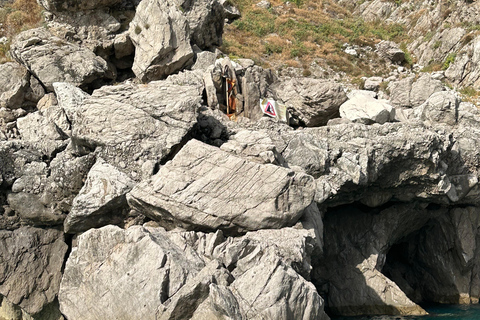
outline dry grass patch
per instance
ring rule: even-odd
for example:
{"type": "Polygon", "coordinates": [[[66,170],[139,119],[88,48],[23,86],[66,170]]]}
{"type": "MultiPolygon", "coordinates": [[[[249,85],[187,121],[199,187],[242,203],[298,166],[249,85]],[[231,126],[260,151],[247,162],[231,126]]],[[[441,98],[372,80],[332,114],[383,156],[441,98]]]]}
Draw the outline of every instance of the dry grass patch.
{"type": "Polygon", "coordinates": [[[386,24],[378,21],[368,23],[351,15],[347,8],[340,6],[333,0],[298,0],[287,3],[277,0],[271,1],[272,7],[268,9],[263,9],[256,6],[259,0],[230,0],[242,13],[242,18],[227,26],[224,35],[224,44],[221,49],[228,54],[252,59],[261,65],[268,67],[280,67],[293,64],[290,60],[296,61],[298,65],[310,65],[312,61],[317,61],[338,71],[343,71],[350,75],[364,75],[369,76],[374,73],[368,63],[362,63],[356,58],[346,55],[342,50],[344,43],[354,44],[362,46],[373,46],[381,40],[392,40],[399,43],[409,39],[403,26],[396,24],[386,24]]]}
{"type": "Polygon", "coordinates": [[[1,26],[0,31],[0,38],[6,37],[7,41],[4,43],[0,43],[0,64],[11,60],[8,55],[11,39],[17,34],[22,31],[37,27],[41,25],[43,20],[42,17],[42,8],[37,4],[36,0],[15,0],[12,4],[7,4],[0,8],[0,22],[1,26]]]}

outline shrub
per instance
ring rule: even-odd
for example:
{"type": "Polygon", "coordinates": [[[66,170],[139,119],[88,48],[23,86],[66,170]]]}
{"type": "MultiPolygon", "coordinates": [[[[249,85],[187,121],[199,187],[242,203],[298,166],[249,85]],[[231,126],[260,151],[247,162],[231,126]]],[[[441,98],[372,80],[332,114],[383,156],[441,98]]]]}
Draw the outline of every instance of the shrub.
{"type": "Polygon", "coordinates": [[[456,55],[455,53],[450,53],[446,58],[442,66],[442,70],[447,70],[450,66],[455,61],[456,55]]]}

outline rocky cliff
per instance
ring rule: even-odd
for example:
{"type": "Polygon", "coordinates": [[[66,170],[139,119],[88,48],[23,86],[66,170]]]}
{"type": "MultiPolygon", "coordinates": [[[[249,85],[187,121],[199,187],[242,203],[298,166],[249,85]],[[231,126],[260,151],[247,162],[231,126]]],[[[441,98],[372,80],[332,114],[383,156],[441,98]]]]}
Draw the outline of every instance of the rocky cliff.
{"type": "Polygon", "coordinates": [[[64,1],[44,0],[38,2],[45,10],[45,26],[21,32],[11,42],[10,55],[14,60],[0,66],[0,318],[19,320],[152,319],[325,319],[337,315],[424,315],[424,302],[471,304],[480,300],[480,111],[445,82],[477,87],[475,44],[476,32],[471,39],[429,51],[427,41],[453,41],[450,33],[471,34],[452,24],[470,21],[475,2],[451,7],[448,16],[443,2],[337,1],[363,19],[386,19],[409,24],[412,36],[425,37],[421,25],[435,33],[430,40],[411,42],[408,48],[424,61],[444,58],[455,51],[458,57],[445,72],[419,72],[419,68],[397,68],[406,55],[394,42],[380,42],[375,52],[395,71],[388,80],[388,91],[383,77],[364,78],[363,90],[352,90],[351,83],[316,77],[285,77],[285,73],[261,67],[250,59],[230,58],[219,51],[225,24],[242,16],[233,3],[214,0],[181,1],[145,0],[64,1]],[[286,108],[285,118],[264,115],[259,104],[264,97],[286,108]],[[226,78],[235,85],[235,114],[225,106],[231,104],[226,78]],[[451,28],[426,23],[441,15],[451,28]],[[458,79],[455,69],[464,72],[458,79]]]}

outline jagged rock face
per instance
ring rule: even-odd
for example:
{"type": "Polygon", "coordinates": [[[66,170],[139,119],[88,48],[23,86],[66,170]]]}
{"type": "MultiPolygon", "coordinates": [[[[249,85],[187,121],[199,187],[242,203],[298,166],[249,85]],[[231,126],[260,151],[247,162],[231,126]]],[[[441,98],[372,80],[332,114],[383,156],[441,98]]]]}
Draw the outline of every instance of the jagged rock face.
{"type": "Polygon", "coordinates": [[[406,238],[391,249],[386,258],[386,262],[382,271],[398,284],[411,298],[417,301],[432,301],[441,303],[462,304],[477,303],[479,298],[480,290],[477,272],[479,267],[478,254],[478,208],[474,207],[455,208],[436,217],[427,223],[422,229],[406,238]]]}
{"type": "MultiPolygon", "coordinates": [[[[126,314],[135,319],[219,319],[230,318],[234,319],[249,318],[256,316],[279,319],[328,319],[323,310],[323,302],[313,286],[300,277],[289,264],[279,260],[283,246],[276,250],[258,239],[246,237],[225,239],[221,232],[206,234],[191,232],[167,232],[161,228],[132,227],[124,231],[111,225],[97,230],[93,229],[81,235],[67,263],[59,294],[60,308],[68,319],[120,319],[126,314]]],[[[307,237],[304,230],[285,229],[284,233],[298,239],[307,237]]],[[[299,246],[292,244],[301,254],[304,250],[301,240],[299,246]]]]}
{"type": "Polygon", "coordinates": [[[440,80],[432,79],[429,74],[421,75],[415,82],[415,76],[411,76],[398,81],[393,82],[389,84],[388,88],[391,93],[390,98],[391,104],[397,107],[417,107],[424,103],[432,94],[445,90],[444,86],[440,80]]]}
{"type": "Polygon", "coordinates": [[[404,237],[420,229],[437,212],[430,212],[415,204],[393,205],[380,212],[374,212],[362,211],[353,206],[347,206],[327,212],[324,222],[325,246],[324,261],[328,261],[319,270],[325,274],[319,277],[328,279],[328,304],[334,313],[344,315],[375,314],[412,314],[420,315],[425,314],[424,310],[409,299],[401,289],[392,281],[383,275],[380,271],[385,263],[386,254],[392,245],[404,237]]]}
{"type": "Polygon", "coordinates": [[[224,22],[225,18],[225,8],[216,0],[183,0],[180,5],[188,21],[190,31],[191,43],[196,45],[201,49],[205,50],[221,46],[224,22]]]}
{"type": "Polygon", "coordinates": [[[93,159],[92,155],[88,155],[81,157],[74,157],[67,151],[63,151],[54,158],[49,164],[37,160],[21,166],[22,171],[18,173],[18,177],[12,185],[12,193],[8,194],[8,203],[13,210],[18,214],[21,220],[31,225],[38,226],[61,225],[67,214],[70,210],[73,199],[82,187],[85,178],[90,168],[93,164],[93,159]]]}
{"type": "Polygon", "coordinates": [[[64,223],[64,230],[68,233],[77,233],[85,231],[91,228],[97,228],[109,224],[118,224],[122,223],[127,214],[127,204],[125,195],[136,184],[128,176],[99,158],[87,175],[85,183],[77,196],[73,200],[72,207],[64,223]]]}
{"type": "Polygon", "coordinates": [[[286,145],[278,148],[289,165],[299,166],[316,178],[317,187],[316,194],[316,201],[331,206],[361,200],[372,206],[378,206],[392,198],[401,201],[407,202],[417,198],[432,200],[442,203],[448,203],[449,199],[444,190],[438,190],[438,184],[446,173],[448,166],[444,165],[441,160],[450,144],[445,138],[445,133],[431,131],[420,125],[412,124],[388,123],[381,126],[369,126],[358,124],[347,124],[304,130],[281,135],[286,145]]]}
{"type": "Polygon", "coordinates": [[[30,76],[27,70],[22,66],[16,63],[11,62],[2,64],[0,66],[0,107],[17,108],[22,107],[27,89],[29,85],[30,76]]]}
{"type": "Polygon", "coordinates": [[[127,196],[130,206],[157,221],[169,229],[179,225],[188,229],[199,230],[209,230],[222,229],[236,232],[269,228],[278,228],[294,225],[303,213],[304,209],[312,203],[314,192],[314,183],[310,176],[272,165],[261,165],[231,155],[214,147],[192,140],[185,145],[172,161],[163,166],[154,177],[137,185],[127,196]]]}
{"type": "Polygon", "coordinates": [[[67,246],[63,239],[63,233],[57,230],[49,229],[40,229],[29,227],[23,227],[14,231],[0,230],[0,255],[2,259],[0,266],[0,292],[9,302],[19,306],[27,313],[33,315],[42,311],[43,307],[55,301],[57,296],[62,276],[62,268],[67,250],[67,246]]]}
{"type": "Polygon", "coordinates": [[[44,28],[38,28],[25,31],[16,36],[11,47],[11,53],[14,58],[28,69],[33,74],[37,77],[47,90],[53,91],[53,82],[68,82],[78,86],[86,85],[98,79],[104,78],[108,70],[107,63],[102,59],[89,50],[67,42],[57,37],[52,36],[48,30],[44,28]]]}
{"type": "Polygon", "coordinates": [[[149,81],[163,78],[193,63],[193,51],[190,44],[190,37],[188,21],[176,3],[167,1],[153,0],[143,0],[137,8],[135,16],[130,25],[129,33],[133,43],[136,46],[134,63],[132,69],[137,77],[143,81],[149,81]]]}
{"type": "Polygon", "coordinates": [[[278,98],[285,103],[287,107],[291,110],[292,116],[296,118],[308,127],[312,127],[325,125],[329,119],[338,117],[340,105],[346,101],[347,97],[342,86],[336,83],[313,79],[304,78],[279,81],[270,88],[278,98]]]}
{"type": "Polygon", "coordinates": [[[426,66],[432,63],[443,65],[448,68],[445,74],[451,82],[464,87],[470,86],[479,87],[480,75],[478,71],[479,59],[480,38],[472,29],[478,22],[478,16],[480,12],[480,4],[476,1],[458,1],[446,2],[437,0],[431,1],[404,1],[400,3],[378,0],[366,1],[359,5],[355,2],[350,0],[339,0],[339,2],[354,8],[353,13],[362,17],[368,21],[374,21],[378,20],[401,24],[406,27],[406,31],[413,40],[407,47],[417,58],[420,65],[426,66]],[[444,63],[450,58],[449,65],[444,63]]]}
{"type": "Polygon", "coordinates": [[[196,123],[196,111],[201,101],[201,96],[198,88],[190,85],[177,85],[167,81],[151,83],[147,85],[140,85],[126,84],[118,86],[104,87],[94,92],[92,96],[84,100],[82,104],[78,109],[73,124],[72,140],[76,147],[80,149],[85,147],[91,149],[99,148],[98,153],[108,162],[127,174],[135,180],[139,180],[144,176],[150,176],[153,172],[154,168],[181,144],[196,123]]]}

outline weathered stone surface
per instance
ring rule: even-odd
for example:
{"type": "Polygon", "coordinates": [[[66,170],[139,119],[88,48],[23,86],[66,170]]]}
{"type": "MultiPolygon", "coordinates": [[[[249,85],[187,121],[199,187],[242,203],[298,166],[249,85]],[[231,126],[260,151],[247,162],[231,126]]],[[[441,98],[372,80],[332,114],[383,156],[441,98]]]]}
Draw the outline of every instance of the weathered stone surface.
{"type": "Polygon", "coordinates": [[[478,216],[478,208],[469,206],[465,208],[455,208],[435,217],[425,226],[423,231],[406,238],[404,242],[397,246],[396,251],[408,258],[402,261],[394,252],[388,256],[384,271],[390,278],[400,285],[407,294],[418,301],[425,300],[453,304],[464,304],[475,303],[479,298],[478,280],[477,271],[479,267],[479,262],[477,252],[477,242],[479,221],[478,216]]]}
{"type": "Polygon", "coordinates": [[[73,41],[90,50],[104,59],[108,60],[110,55],[114,54],[114,46],[117,39],[116,36],[122,25],[109,13],[108,9],[80,10],[57,12],[46,23],[49,30],[53,35],[67,41],[73,41]]]}
{"type": "Polygon", "coordinates": [[[351,99],[342,104],[339,109],[341,117],[357,122],[368,124],[376,123],[383,124],[394,119],[395,115],[395,109],[384,100],[377,100],[365,95],[358,94],[351,99]]]}
{"type": "Polygon", "coordinates": [[[68,143],[67,138],[57,126],[54,122],[43,116],[38,112],[31,113],[24,117],[17,120],[17,127],[22,139],[34,149],[39,151],[43,154],[50,158],[59,151],[65,148],[68,143]]]}
{"type": "Polygon", "coordinates": [[[405,59],[405,53],[399,48],[397,44],[391,41],[382,41],[376,45],[376,50],[379,55],[384,58],[389,60],[393,63],[398,63],[398,64],[402,63],[405,59]]]}
{"type": "Polygon", "coordinates": [[[79,236],[78,245],[73,251],[68,259],[59,294],[60,307],[63,314],[69,319],[120,319],[126,315],[136,319],[154,319],[157,308],[168,299],[175,295],[184,285],[205,267],[205,263],[191,247],[182,248],[174,244],[162,229],[147,230],[140,227],[132,227],[125,231],[117,227],[108,226],[100,229],[92,229],[79,236]]]}
{"type": "Polygon", "coordinates": [[[280,165],[284,165],[284,160],[277,150],[275,144],[270,137],[270,133],[266,130],[253,131],[251,130],[241,130],[229,137],[229,140],[221,145],[220,149],[239,156],[245,157],[250,160],[261,163],[270,163],[280,165]]]}
{"type": "Polygon", "coordinates": [[[417,107],[426,101],[433,93],[445,90],[444,86],[440,80],[433,79],[429,74],[424,74],[415,81],[415,77],[413,76],[394,82],[390,83],[388,88],[391,92],[390,101],[393,106],[404,107],[417,107]]]}
{"type": "Polygon", "coordinates": [[[126,174],[120,172],[114,167],[105,163],[100,157],[87,175],[85,183],[77,196],[74,198],[71,210],[64,223],[64,229],[66,233],[76,233],[85,231],[91,228],[97,228],[109,224],[118,224],[122,223],[127,214],[127,204],[125,195],[134,185],[134,181],[129,178],[126,174]]]}
{"type": "Polygon", "coordinates": [[[380,88],[381,83],[382,85],[383,79],[382,77],[371,77],[367,79],[366,78],[364,85],[364,89],[367,90],[374,91],[378,91],[380,88]]]}
{"type": "Polygon", "coordinates": [[[241,82],[242,94],[244,98],[244,116],[252,120],[257,120],[263,117],[263,113],[259,107],[259,102],[260,98],[266,97],[270,85],[274,83],[277,79],[276,74],[269,69],[267,70],[255,65],[247,68],[244,72],[244,75],[241,82]]]}
{"type": "Polygon", "coordinates": [[[39,226],[63,224],[66,215],[70,210],[72,201],[83,185],[86,176],[90,168],[93,164],[93,157],[89,155],[77,158],[65,151],[56,156],[48,165],[38,160],[27,164],[23,166],[21,171],[12,186],[12,193],[8,194],[8,203],[13,210],[18,214],[21,220],[31,225],[39,226]]]}
{"type": "Polygon", "coordinates": [[[312,248],[312,238],[306,230],[286,229],[268,232],[267,241],[263,240],[267,234],[257,235],[250,233],[241,238],[224,238],[221,231],[208,234],[189,232],[167,232],[163,229],[136,226],[125,230],[112,226],[92,229],[79,236],[78,244],[68,259],[59,295],[60,307],[68,319],[79,319],[120,318],[126,314],[133,318],[151,319],[247,319],[260,315],[264,318],[287,319],[328,319],[323,310],[323,301],[313,286],[294,271],[293,264],[302,270],[301,262],[309,263],[303,258],[312,248]],[[285,261],[282,257],[289,253],[294,260],[285,261]],[[287,244],[289,238],[293,242],[287,244]],[[96,307],[92,308],[93,300],[96,307]]]}
{"type": "Polygon", "coordinates": [[[277,228],[292,225],[299,219],[305,208],[312,203],[314,185],[311,177],[303,174],[299,174],[284,168],[271,165],[260,165],[234,156],[193,139],[187,143],[172,161],[163,166],[154,177],[137,185],[127,196],[130,206],[141,212],[169,228],[179,225],[189,229],[206,230],[222,229],[234,231],[256,230],[266,228],[277,228]]]}
{"type": "Polygon", "coordinates": [[[0,65],[0,107],[15,108],[21,108],[25,98],[29,85],[30,75],[25,67],[13,62],[9,62],[0,65]]]}
{"type": "Polygon", "coordinates": [[[57,296],[62,275],[62,268],[66,252],[68,248],[63,239],[63,233],[57,230],[49,229],[40,229],[29,227],[23,227],[14,231],[0,230],[0,256],[3,257],[0,266],[0,294],[11,303],[20,306],[23,310],[32,315],[39,313],[47,305],[53,302],[57,296]]]}
{"type": "Polygon", "coordinates": [[[188,22],[189,26],[191,43],[196,45],[201,49],[215,48],[221,46],[222,42],[223,27],[225,18],[225,11],[223,6],[216,0],[199,0],[195,1],[183,0],[180,5],[188,22]]]}
{"type": "Polygon", "coordinates": [[[458,119],[459,108],[460,100],[454,93],[450,92],[438,92],[431,95],[425,103],[417,108],[414,112],[415,115],[419,115],[419,118],[424,121],[427,121],[431,123],[443,123],[448,125],[453,126],[457,123],[458,119]]]}
{"type": "Polygon", "coordinates": [[[140,85],[126,84],[115,86],[106,86],[94,92],[91,97],[84,100],[82,105],[77,109],[77,115],[73,122],[72,139],[76,147],[93,149],[98,148],[99,155],[109,163],[115,166],[136,180],[140,180],[144,176],[150,176],[153,172],[153,168],[157,165],[179,146],[196,123],[196,110],[200,104],[202,98],[198,86],[171,84],[176,80],[153,82],[147,85],[140,85]]]}
{"type": "Polygon", "coordinates": [[[347,97],[342,86],[337,83],[307,78],[301,78],[277,82],[271,88],[277,98],[284,102],[289,109],[293,117],[297,118],[308,127],[313,127],[322,125],[326,125],[329,119],[338,117],[340,105],[346,101],[347,97]]]}
{"type": "Polygon", "coordinates": [[[194,54],[190,44],[190,38],[188,20],[183,14],[178,5],[172,1],[148,0],[142,2],[138,5],[134,19],[130,24],[129,35],[135,47],[135,59],[132,69],[137,77],[143,81],[150,81],[164,78],[169,75],[178,71],[192,63],[194,54]]]}
{"type": "MultiPolygon", "coordinates": [[[[316,201],[330,206],[351,202],[376,195],[380,192],[385,194],[382,201],[374,201],[378,206],[390,199],[406,202],[419,199],[441,203],[449,203],[448,190],[437,186],[449,175],[456,175],[474,168],[474,164],[468,166],[465,159],[478,159],[472,155],[465,155],[462,161],[445,152],[454,143],[446,138],[445,132],[429,130],[420,124],[387,123],[382,126],[368,126],[360,124],[343,124],[321,128],[306,129],[298,132],[284,133],[281,137],[287,145],[278,148],[289,166],[298,166],[317,179],[316,201]]],[[[476,184],[472,182],[461,194],[460,198],[466,195],[476,184]]],[[[468,145],[460,149],[470,150],[468,145]]]]}
{"type": "Polygon", "coordinates": [[[49,91],[53,91],[53,82],[68,82],[77,86],[86,85],[97,79],[103,78],[108,70],[107,63],[101,58],[90,51],[51,35],[47,29],[43,28],[38,28],[25,31],[16,36],[12,44],[11,51],[12,56],[38,78],[49,91]]]}
{"type": "Polygon", "coordinates": [[[70,122],[74,122],[78,109],[86,98],[91,96],[79,88],[71,84],[63,82],[56,82],[52,84],[55,91],[56,98],[58,102],[59,107],[63,109],[68,118],[70,122]]]}
{"type": "Polygon", "coordinates": [[[396,284],[380,272],[385,263],[387,253],[393,245],[404,237],[421,229],[434,213],[422,209],[413,204],[393,205],[379,213],[362,211],[352,206],[335,209],[327,213],[325,220],[325,252],[324,261],[330,261],[319,269],[328,280],[328,300],[329,306],[334,313],[342,315],[381,314],[419,315],[427,314],[424,310],[409,299],[396,284]]]}

